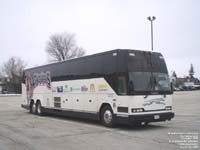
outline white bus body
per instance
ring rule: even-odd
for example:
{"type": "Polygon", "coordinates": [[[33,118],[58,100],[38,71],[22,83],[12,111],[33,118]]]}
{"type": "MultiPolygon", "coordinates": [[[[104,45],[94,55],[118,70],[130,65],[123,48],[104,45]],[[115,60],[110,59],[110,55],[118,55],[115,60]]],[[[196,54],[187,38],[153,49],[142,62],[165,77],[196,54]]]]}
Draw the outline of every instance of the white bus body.
{"type": "MultiPolygon", "coordinates": [[[[134,81],[135,85],[134,94],[128,94],[129,87],[128,86],[129,82],[124,82],[117,88],[124,88],[123,92],[119,94],[113,88],[104,77],[95,77],[83,79],[69,79],[67,80],[63,79],[60,81],[52,81],[51,72],[46,70],[41,69],[42,71],[32,73],[28,72],[25,76],[25,81],[22,85],[23,97],[23,102],[22,107],[29,109],[31,113],[42,115],[44,113],[52,113],[60,115],[71,116],[83,118],[89,118],[94,119],[101,120],[104,125],[110,127],[117,123],[132,123],[138,124],[152,122],[171,120],[174,116],[174,113],[172,111],[172,95],[168,93],[164,93],[160,94],[159,92],[155,91],[140,94],[140,90],[137,94],[136,87],[138,81],[134,81]]],[[[119,81],[123,81],[124,75],[120,75],[115,78],[120,80],[119,81]]],[[[116,53],[120,50],[116,50],[110,53],[112,54],[116,53]]],[[[158,84],[163,84],[161,79],[158,84]]],[[[162,79],[163,76],[159,74],[162,79]]],[[[149,90],[145,88],[146,92],[149,90]]],[[[129,79],[132,77],[130,75],[129,79]]]]}

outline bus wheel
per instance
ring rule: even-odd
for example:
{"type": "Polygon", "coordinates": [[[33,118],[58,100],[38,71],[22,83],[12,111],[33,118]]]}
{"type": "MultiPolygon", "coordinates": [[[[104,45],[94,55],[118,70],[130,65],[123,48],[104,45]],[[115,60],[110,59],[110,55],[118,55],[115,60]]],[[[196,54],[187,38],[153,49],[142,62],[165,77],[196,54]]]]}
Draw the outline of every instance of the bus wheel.
{"type": "Polygon", "coordinates": [[[35,114],[36,112],[36,106],[33,101],[32,103],[31,101],[30,108],[30,113],[35,114]]]}
{"type": "Polygon", "coordinates": [[[114,125],[113,112],[110,106],[106,105],[106,106],[102,108],[101,115],[101,121],[104,126],[109,127],[113,127],[114,125]]]}
{"type": "Polygon", "coordinates": [[[36,114],[42,116],[43,112],[42,114],[41,103],[39,100],[36,104],[36,114]]]}

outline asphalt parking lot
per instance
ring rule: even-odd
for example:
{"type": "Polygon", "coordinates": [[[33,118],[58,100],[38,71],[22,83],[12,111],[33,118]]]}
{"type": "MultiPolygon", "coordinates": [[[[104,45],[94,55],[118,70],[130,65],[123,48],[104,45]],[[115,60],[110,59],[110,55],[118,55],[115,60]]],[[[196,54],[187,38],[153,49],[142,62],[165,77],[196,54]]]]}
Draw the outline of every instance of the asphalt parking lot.
{"type": "Polygon", "coordinates": [[[174,119],[168,122],[152,123],[146,127],[120,126],[110,129],[99,124],[98,122],[86,121],[78,119],[63,118],[52,116],[48,116],[42,117],[29,114],[28,112],[20,107],[21,101],[21,97],[17,96],[7,97],[0,97],[0,150],[59,150],[63,149],[70,150],[140,150],[162,150],[195,149],[200,149],[199,143],[200,135],[200,91],[189,91],[185,92],[176,92],[174,95],[173,107],[176,115],[174,119]]]}

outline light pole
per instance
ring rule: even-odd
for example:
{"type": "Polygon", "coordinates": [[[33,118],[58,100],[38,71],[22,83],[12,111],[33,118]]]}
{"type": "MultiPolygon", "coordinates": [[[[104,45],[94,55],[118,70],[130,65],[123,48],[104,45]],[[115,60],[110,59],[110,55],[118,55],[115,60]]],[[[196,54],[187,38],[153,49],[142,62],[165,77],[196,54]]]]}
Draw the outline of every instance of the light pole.
{"type": "Polygon", "coordinates": [[[151,48],[153,52],[153,21],[157,18],[154,16],[150,16],[146,18],[151,22],[151,48]]]}

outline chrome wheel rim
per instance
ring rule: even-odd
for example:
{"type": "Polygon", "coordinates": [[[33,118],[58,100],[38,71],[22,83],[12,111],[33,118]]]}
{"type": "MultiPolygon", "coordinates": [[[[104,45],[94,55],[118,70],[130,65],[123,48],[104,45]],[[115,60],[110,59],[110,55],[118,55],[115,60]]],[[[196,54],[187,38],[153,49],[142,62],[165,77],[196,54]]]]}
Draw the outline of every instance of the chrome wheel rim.
{"type": "Polygon", "coordinates": [[[35,104],[32,104],[32,112],[35,113],[36,109],[36,108],[35,104]]]}
{"type": "Polygon", "coordinates": [[[41,106],[42,105],[38,104],[37,109],[37,113],[40,114],[41,114],[41,106]]]}
{"type": "Polygon", "coordinates": [[[110,110],[106,110],[104,113],[104,120],[106,124],[110,124],[112,121],[112,112],[110,110]]]}

